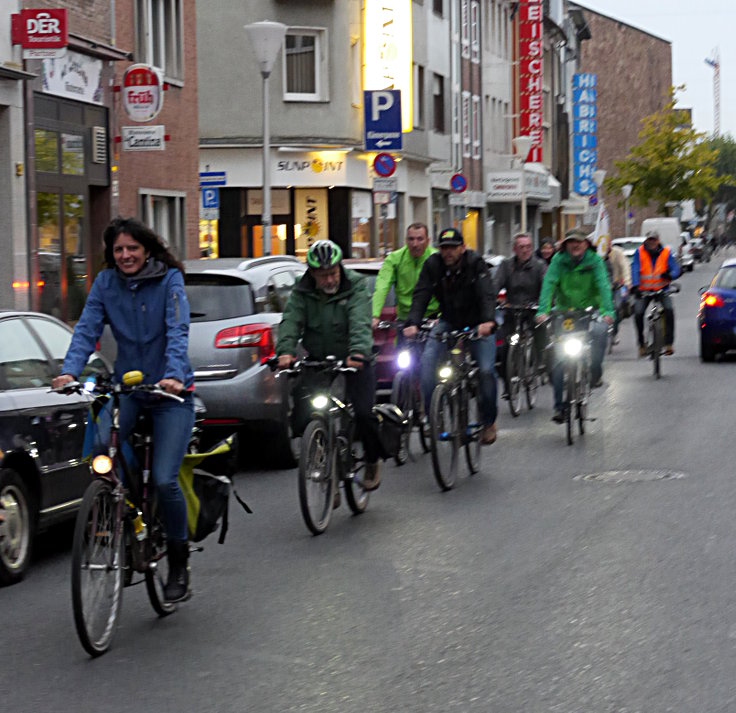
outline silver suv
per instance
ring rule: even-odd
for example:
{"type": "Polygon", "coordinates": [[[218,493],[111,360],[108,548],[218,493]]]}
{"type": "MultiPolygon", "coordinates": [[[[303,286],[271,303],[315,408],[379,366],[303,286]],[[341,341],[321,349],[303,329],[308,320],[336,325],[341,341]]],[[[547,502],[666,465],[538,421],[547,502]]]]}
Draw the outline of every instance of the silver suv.
{"type": "Polygon", "coordinates": [[[194,372],[196,393],[204,402],[207,412],[203,425],[206,429],[222,431],[224,435],[235,430],[263,431],[275,437],[274,451],[284,464],[291,464],[291,444],[286,426],[286,379],[276,379],[264,361],[272,355],[283,310],[291,291],[306,269],[296,257],[274,256],[253,259],[233,258],[185,261],[185,283],[191,314],[189,357],[194,372]]]}

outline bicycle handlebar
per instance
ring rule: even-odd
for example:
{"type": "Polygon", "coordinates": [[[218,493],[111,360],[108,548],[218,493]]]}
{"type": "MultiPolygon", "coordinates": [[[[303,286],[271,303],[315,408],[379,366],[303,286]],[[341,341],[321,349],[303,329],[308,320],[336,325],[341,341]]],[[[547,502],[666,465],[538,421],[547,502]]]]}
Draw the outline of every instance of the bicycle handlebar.
{"type": "Polygon", "coordinates": [[[72,381],[58,388],[50,388],[49,393],[51,392],[69,395],[73,393],[82,394],[105,394],[118,390],[123,393],[129,393],[137,391],[149,393],[156,396],[168,398],[183,404],[185,399],[175,394],[169,393],[156,384],[141,384],[130,386],[122,384],[94,384],[93,388],[89,388],[84,384],[78,381],[72,381]]]}

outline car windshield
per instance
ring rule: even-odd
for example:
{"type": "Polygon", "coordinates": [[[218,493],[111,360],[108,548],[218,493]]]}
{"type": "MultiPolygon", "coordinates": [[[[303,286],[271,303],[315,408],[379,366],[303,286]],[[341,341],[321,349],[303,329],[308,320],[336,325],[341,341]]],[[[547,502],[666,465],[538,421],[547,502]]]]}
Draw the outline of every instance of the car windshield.
{"type": "Polygon", "coordinates": [[[733,267],[721,268],[718,272],[713,283],[713,287],[718,287],[726,289],[736,289],[736,266],[731,266],[733,267]]]}
{"type": "Polygon", "coordinates": [[[199,322],[223,320],[254,314],[254,303],[250,284],[238,278],[226,275],[206,274],[195,274],[191,273],[186,275],[185,280],[187,297],[190,305],[191,323],[199,322]]]}

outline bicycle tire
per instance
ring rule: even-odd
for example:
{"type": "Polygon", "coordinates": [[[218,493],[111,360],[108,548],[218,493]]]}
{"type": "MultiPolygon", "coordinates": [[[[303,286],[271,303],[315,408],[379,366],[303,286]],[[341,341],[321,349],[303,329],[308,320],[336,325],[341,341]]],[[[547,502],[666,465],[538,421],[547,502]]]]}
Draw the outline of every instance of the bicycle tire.
{"type": "Polygon", "coordinates": [[[302,438],[298,476],[298,487],[300,507],[305,524],[312,534],[319,535],[325,531],[331,518],[336,482],[334,468],[335,453],[330,451],[328,426],[322,419],[313,419],[308,425],[302,438]]]}
{"type": "Polygon", "coordinates": [[[400,371],[395,374],[392,384],[392,388],[390,400],[394,404],[408,417],[408,423],[401,436],[400,446],[398,451],[394,458],[396,465],[400,466],[406,463],[410,454],[410,438],[413,418],[410,374],[404,371],[400,371]]]}
{"type": "MultiPolygon", "coordinates": [[[[343,487],[348,505],[353,514],[358,515],[362,513],[366,510],[370,497],[370,491],[365,490],[362,485],[362,480],[353,478],[354,474],[346,474],[342,473],[344,466],[343,460],[337,455],[337,465],[340,469],[343,483],[343,487]]],[[[354,425],[351,427],[354,433],[354,425]]],[[[348,447],[346,441],[344,447],[348,447]]],[[[352,436],[349,440],[352,442],[352,436]]]]}
{"type": "Polygon", "coordinates": [[[153,608],[159,617],[166,617],[178,609],[175,603],[166,601],[164,595],[164,588],[168,575],[168,559],[166,555],[165,536],[163,526],[158,517],[154,513],[153,523],[149,529],[149,553],[150,559],[144,575],[148,597],[153,608]]]}
{"type": "Polygon", "coordinates": [[[587,416],[587,403],[588,391],[590,387],[590,369],[589,371],[587,360],[584,360],[578,372],[578,382],[576,388],[577,403],[576,410],[576,414],[578,425],[579,434],[584,436],[585,430],[585,420],[587,416]]]}
{"type": "Polygon", "coordinates": [[[537,353],[533,341],[529,341],[526,346],[527,352],[526,356],[525,373],[524,381],[525,385],[526,400],[528,409],[531,410],[535,407],[539,385],[539,378],[537,372],[538,368],[537,359],[537,353]]]}
{"type": "Polygon", "coordinates": [[[420,445],[423,453],[429,453],[431,449],[429,426],[428,422],[425,416],[425,410],[423,406],[423,399],[419,383],[414,383],[412,390],[414,420],[417,425],[417,429],[420,445]]]}
{"type": "Polygon", "coordinates": [[[572,445],[574,441],[573,426],[572,427],[573,416],[573,412],[576,402],[576,373],[577,371],[575,363],[568,366],[567,383],[567,389],[565,409],[566,413],[566,435],[568,445],[572,445]]]}
{"type": "Polygon", "coordinates": [[[522,352],[517,345],[510,345],[508,349],[506,361],[506,381],[508,396],[509,409],[513,417],[518,417],[520,413],[521,403],[521,396],[522,366],[520,356],[522,352]]]}
{"type": "Polygon", "coordinates": [[[72,548],[72,565],[71,580],[73,613],[76,631],[83,648],[93,657],[101,656],[109,649],[114,637],[122,604],[124,560],[122,526],[118,534],[118,504],[113,493],[113,486],[105,480],[97,479],[91,482],[85,492],[76,519],[72,548]]]}
{"type": "Polygon", "coordinates": [[[430,410],[430,433],[433,470],[437,483],[443,491],[450,490],[455,485],[457,474],[459,443],[457,424],[457,411],[455,403],[446,385],[438,383],[432,395],[430,410]]]}
{"type": "Polygon", "coordinates": [[[651,332],[651,343],[653,366],[653,373],[656,379],[661,378],[661,369],[660,365],[662,344],[662,340],[660,327],[658,318],[654,320],[652,320],[650,328],[651,332]]]}
{"type": "Polygon", "coordinates": [[[481,448],[480,437],[480,433],[482,429],[482,421],[480,409],[479,390],[477,383],[469,382],[465,395],[466,402],[464,410],[466,416],[465,421],[465,455],[468,468],[471,475],[477,473],[480,468],[481,448]]]}

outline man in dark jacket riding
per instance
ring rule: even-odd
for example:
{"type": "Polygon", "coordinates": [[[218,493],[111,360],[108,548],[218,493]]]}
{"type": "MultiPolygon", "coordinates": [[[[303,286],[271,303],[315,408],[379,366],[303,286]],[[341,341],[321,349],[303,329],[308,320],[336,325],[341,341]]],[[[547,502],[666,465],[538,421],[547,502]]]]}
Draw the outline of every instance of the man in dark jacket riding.
{"type": "MultiPolygon", "coordinates": [[[[495,365],[495,338],[491,336],[495,326],[496,298],[489,269],[482,257],[472,250],[467,250],[461,232],[451,228],[441,232],[438,242],[439,252],[430,256],[425,262],[414,290],[411,307],[403,334],[407,338],[415,338],[431,297],[436,297],[440,305],[441,317],[433,329],[431,336],[435,337],[444,332],[466,328],[477,328],[480,339],[468,342],[470,350],[479,367],[480,381],[480,405],[483,424],[481,442],[486,445],[495,442],[497,409],[495,365]]],[[[437,339],[429,338],[425,347],[421,363],[421,383],[426,412],[428,412],[436,380],[437,363],[446,347],[437,339]]]]}
{"type": "MultiPolygon", "coordinates": [[[[379,458],[382,453],[376,419],[372,411],[375,398],[375,371],[371,360],[373,343],[371,324],[371,302],[364,280],[359,274],[342,267],[342,251],[338,245],[328,240],[318,240],[307,251],[307,264],[309,268],[292,292],[285,308],[279,330],[276,348],[278,367],[282,369],[290,367],[296,359],[297,346],[300,339],[311,360],[324,360],[329,354],[345,361],[345,365],[357,369],[355,373],[345,375],[347,398],[353,405],[356,418],[356,430],[364,446],[366,466],[363,487],[367,490],[374,490],[380,485],[379,458]]],[[[295,413],[293,417],[293,426],[298,436],[306,426],[304,415],[298,407],[303,404],[302,392],[308,393],[310,385],[302,378],[294,387],[295,413]]]]}

